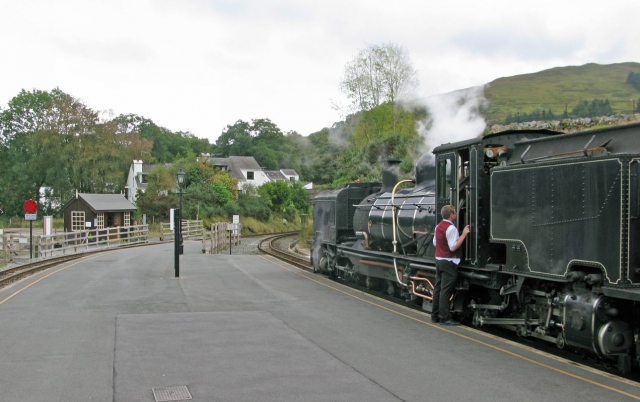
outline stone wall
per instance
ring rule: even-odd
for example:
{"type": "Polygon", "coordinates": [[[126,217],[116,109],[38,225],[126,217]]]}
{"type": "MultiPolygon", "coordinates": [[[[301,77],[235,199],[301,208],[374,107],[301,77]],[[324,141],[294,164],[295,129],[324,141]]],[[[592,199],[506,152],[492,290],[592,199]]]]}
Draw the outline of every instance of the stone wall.
{"type": "Polygon", "coordinates": [[[489,127],[485,134],[511,130],[536,130],[543,129],[568,133],[571,132],[580,131],[610,126],[621,125],[640,121],[640,114],[629,115],[621,114],[620,115],[596,117],[592,118],[586,118],[570,119],[547,121],[539,121],[516,123],[505,125],[496,124],[489,127]]]}

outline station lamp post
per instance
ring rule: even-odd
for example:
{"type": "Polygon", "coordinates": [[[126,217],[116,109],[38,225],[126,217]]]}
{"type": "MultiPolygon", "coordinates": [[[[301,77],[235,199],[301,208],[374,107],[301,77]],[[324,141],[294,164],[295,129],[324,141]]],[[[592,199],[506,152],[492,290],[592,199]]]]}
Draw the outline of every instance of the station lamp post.
{"type": "Polygon", "coordinates": [[[176,214],[174,214],[174,232],[175,236],[174,265],[175,277],[179,279],[179,255],[183,253],[183,246],[181,225],[182,203],[182,188],[186,175],[182,168],[176,175],[177,180],[179,188],[179,208],[176,214]]]}

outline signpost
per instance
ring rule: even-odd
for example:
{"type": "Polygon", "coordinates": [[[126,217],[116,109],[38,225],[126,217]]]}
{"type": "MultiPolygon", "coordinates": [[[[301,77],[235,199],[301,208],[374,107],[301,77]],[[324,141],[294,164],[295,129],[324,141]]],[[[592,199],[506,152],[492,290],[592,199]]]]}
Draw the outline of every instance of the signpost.
{"type": "Polygon", "coordinates": [[[25,220],[28,220],[30,223],[30,240],[29,244],[30,254],[30,259],[34,258],[33,257],[33,246],[32,225],[33,221],[37,219],[37,213],[38,205],[33,199],[29,199],[24,202],[23,207],[25,214],[25,220]]]}

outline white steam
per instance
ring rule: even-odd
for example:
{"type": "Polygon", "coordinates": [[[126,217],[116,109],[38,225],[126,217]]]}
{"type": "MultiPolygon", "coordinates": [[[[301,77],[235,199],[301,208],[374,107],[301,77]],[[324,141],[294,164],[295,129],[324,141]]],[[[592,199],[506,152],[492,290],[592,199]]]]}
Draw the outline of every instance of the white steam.
{"type": "Polygon", "coordinates": [[[419,102],[427,107],[428,115],[426,121],[418,121],[416,128],[419,135],[423,138],[425,146],[421,151],[433,157],[431,153],[434,148],[443,144],[480,137],[487,125],[481,112],[489,103],[484,96],[484,86],[479,86],[444,94],[424,98],[419,102]]]}

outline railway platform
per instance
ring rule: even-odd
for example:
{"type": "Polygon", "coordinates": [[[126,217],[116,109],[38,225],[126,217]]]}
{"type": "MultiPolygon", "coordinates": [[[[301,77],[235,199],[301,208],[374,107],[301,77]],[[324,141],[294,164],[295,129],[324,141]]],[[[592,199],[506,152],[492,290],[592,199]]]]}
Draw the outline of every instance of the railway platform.
{"type": "Polygon", "coordinates": [[[173,245],[167,243],[110,251],[85,257],[42,272],[0,290],[0,401],[77,401],[132,402],[169,400],[222,401],[501,401],[577,400],[584,401],[640,401],[640,383],[622,380],[465,327],[445,327],[430,323],[429,315],[387,302],[263,255],[203,255],[200,242],[185,241],[185,252],[180,258],[180,277],[175,279],[173,245]]]}

